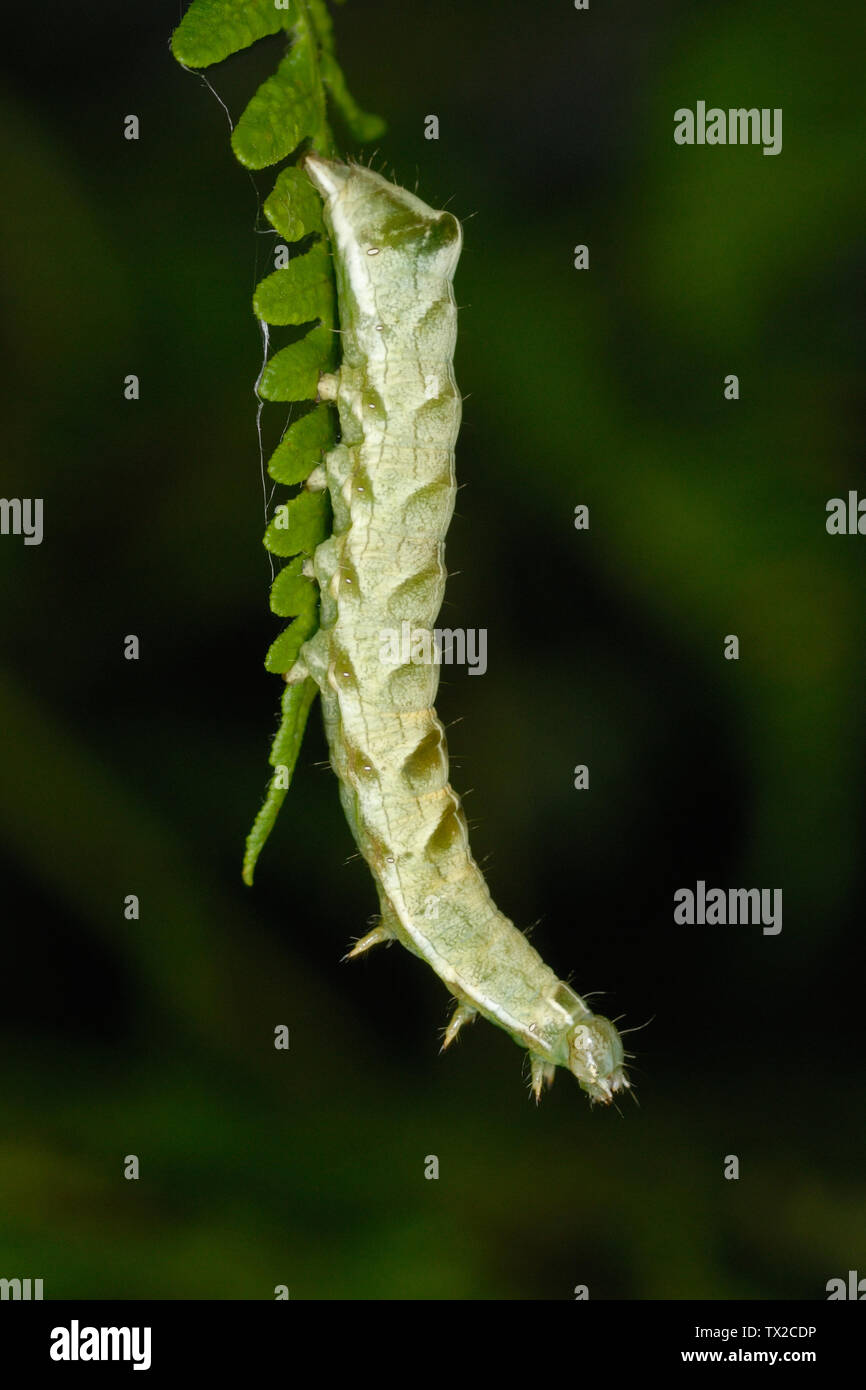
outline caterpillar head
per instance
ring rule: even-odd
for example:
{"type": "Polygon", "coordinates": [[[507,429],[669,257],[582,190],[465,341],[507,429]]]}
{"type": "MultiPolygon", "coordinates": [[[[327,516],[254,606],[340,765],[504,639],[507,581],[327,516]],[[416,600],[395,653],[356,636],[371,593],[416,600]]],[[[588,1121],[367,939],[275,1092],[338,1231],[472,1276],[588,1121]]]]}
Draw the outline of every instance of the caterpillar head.
{"type": "MultiPolygon", "coordinates": [[[[374,282],[388,260],[403,256],[411,266],[422,259],[428,271],[445,279],[452,277],[461,250],[462,238],[460,223],[451,213],[433,210],[408,190],[392,184],[366,166],[326,160],[315,154],[308,154],[303,161],[305,170],[324,199],[331,232],[345,260],[355,257],[356,273],[363,267],[364,276],[374,282]]],[[[384,273],[393,275],[393,267],[384,273]]]]}
{"type": "Polygon", "coordinates": [[[630,1088],[624,1069],[624,1052],[621,1038],[614,1024],[604,1017],[590,1014],[568,1030],[568,1066],[592,1100],[609,1105],[616,1090],[630,1088]]]}

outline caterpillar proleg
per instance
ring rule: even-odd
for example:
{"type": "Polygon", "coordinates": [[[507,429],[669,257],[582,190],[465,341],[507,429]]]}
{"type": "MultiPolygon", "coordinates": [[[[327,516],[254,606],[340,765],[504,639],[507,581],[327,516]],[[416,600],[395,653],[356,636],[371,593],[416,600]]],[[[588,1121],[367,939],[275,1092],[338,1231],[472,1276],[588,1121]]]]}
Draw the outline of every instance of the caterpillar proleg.
{"type": "Polygon", "coordinates": [[[456,495],[454,451],[462,409],[452,365],[457,323],[452,281],[463,241],[459,221],[362,166],[340,164],[310,153],[302,163],[321,195],[336,267],[342,358],[338,371],[320,378],[319,399],[337,402],[342,441],[325,456],[324,471],[333,509],[334,533],[315,550],[313,568],[321,590],[321,626],[303,646],[286,679],[295,684],[312,677],[321,693],[326,734],[348,824],[376,882],[381,912],[380,923],[349,952],[352,957],[393,938],[430,965],[457,1001],[443,1044],[447,1048],[465,1023],[480,1013],[529,1052],[535,1098],[561,1065],[569,1068],[592,1100],[607,1103],[627,1085],[622,1042],[614,1024],[598,1015],[551,970],[521,932],[496,907],[470,848],[461,802],[449,783],[446,738],[433,706],[438,684],[437,664],[382,662],[381,631],[434,628],[445,584],[444,541],[456,495]]]}

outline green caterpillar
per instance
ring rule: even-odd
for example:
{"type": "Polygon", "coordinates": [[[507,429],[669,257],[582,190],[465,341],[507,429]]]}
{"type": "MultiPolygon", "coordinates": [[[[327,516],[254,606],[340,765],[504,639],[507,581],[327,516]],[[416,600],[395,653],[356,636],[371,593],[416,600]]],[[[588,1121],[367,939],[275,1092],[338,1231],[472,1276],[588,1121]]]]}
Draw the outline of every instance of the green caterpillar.
{"type": "Polygon", "coordinates": [[[307,150],[306,156],[282,169],[263,211],[292,252],[288,264],[260,282],[253,305],[263,323],[296,327],[302,335],[267,359],[256,387],[262,400],[303,403],[268,464],[277,484],[304,487],[277,510],[264,539],[269,551],[287,560],[272,585],[271,607],[291,622],[270,647],[265,665],[286,678],[280,727],[270,757],[276,772],[247,842],[243,879],[251,884],[256,861],[286,795],[312,700],[320,690],[326,731],[348,824],[377,884],[382,918],[349,954],[354,958],[381,941],[397,940],[431,966],[457,1001],[444,1046],[479,1012],[528,1050],[536,1099],[559,1065],[569,1067],[592,1100],[607,1103],[627,1085],[620,1034],[552,972],[515,926],[497,910],[471,852],[461,802],[449,784],[445,734],[433,707],[438,681],[438,663],[385,657],[383,634],[408,631],[429,638],[445,592],[444,541],[455,501],[454,451],[462,406],[451,366],[457,326],[452,281],[461,247],[460,223],[367,169],[321,157],[334,151],[325,109],[327,95],[357,140],[376,138],[383,124],[357,107],[335,58],[332,25],[322,0],[194,0],[171,39],[174,55],[187,66],[204,68],[251,44],[282,32],[291,43],[276,72],[255,94],[232,131],[233,149],[246,168],[260,169],[307,150]],[[341,437],[335,448],[330,403],[338,406],[341,437]],[[333,372],[336,342],[342,343],[342,364],[333,372]],[[333,303],[332,261],[336,270],[338,306],[333,303]]]}
{"type": "Polygon", "coordinates": [[[591,1013],[585,1002],[554,974],[515,925],[498,911],[469,848],[466,819],[449,779],[445,734],[433,707],[438,681],[438,664],[384,663],[381,634],[409,622],[413,630],[431,630],[439,611],[445,586],[444,539],[456,499],[454,451],[462,410],[452,365],[457,323],[452,281],[463,240],[459,222],[367,169],[308,155],[302,164],[321,194],[336,266],[342,354],[340,369],[320,379],[319,398],[338,405],[342,441],[324,457],[324,475],[311,480],[315,488],[326,482],[333,508],[334,534],[317,547],[312,567],[321,590],[320,629],[303,645],[287,679],[294,686],[312,677],[321,693],[326,733],[347,820],[377,883],[381,920],[350,952],[350,958],[393,938],[430,965],[458,1002],[443,1041],[448,1047],[463,1025],[479,1013],[506,1031],[530,1055],[532,1088],[537,1098],[560,1064],[569,1068],[592,1099],[607,1103],[627,1082],[621,1038],[611,1021],[591,1013]]]}

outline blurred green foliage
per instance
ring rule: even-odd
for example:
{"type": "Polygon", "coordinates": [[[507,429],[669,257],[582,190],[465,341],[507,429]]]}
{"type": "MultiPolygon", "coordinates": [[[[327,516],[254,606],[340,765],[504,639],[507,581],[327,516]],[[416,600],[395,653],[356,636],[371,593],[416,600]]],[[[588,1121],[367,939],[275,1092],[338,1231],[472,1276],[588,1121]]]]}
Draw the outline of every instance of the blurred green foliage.
{"type": "MultiPolygon", "coordinates": [[[[12,30],[3,93],[4,495],[45,498],[45,542],[36,548],[2,537],[1,833],[6,904],[0,1220],[0,1275],[43,1277],[47,1297],[270,1298],[277,1283],[310,1298],[568,1298],[584,1282],[593,1298],[823,1297],[826,1281],[866,1259],[861,1003],[864,804],[862,537],[827,537],[825,502],[861,485],[863,321],[858,158],[864,135],[855,9],[768,3],[561,6],[528,27],[517,3],[413,6],[355,0],[337,15],[337,52],[355,91],[389,119],[384,171],[465,219],[457,377],[468,398],[457,459],[463,490],[449,543],[448,623],[489,629],[488,678],[446,674],[440,700],[475,841],[500,907],[525,925],[550,963],[632,1025],[640,1108],[594,1112],[564,1077],[536,1111],[510,1040],[479,1023],[447,1057],[436,1053],[448,1003],[436,980],[398,949],[352,968],[338,959],[376,903],[350,842],[316,728],[253,891],[240,883],[240,854],[273,726],[273,685],[260,656],[272,639],[253,388],[262,354],[249,299],[270,254],[256,194],[233,160],[220,107],[167,53],[176,5],[117,15],[105,4],[70,6],[63,45],[51,50],[12,30]],[[698,101],[784,108],[784,152],[673,146],[673,110],[698,101]],[[671,893],[696,881],[784,888],[784,929],[675,927],[671,893]],[[591,793],[572,790],[571,767],[590,764],[591,793]],[[141,140],[122,140],[124,113],[140,115],[141,140]],[[122,660],[126,633],[141,636],[141,661],[122,660]],[[140,1155],[141,1180],[123,1181],[124,1154],[140,1155]],[[721,659],[727,632],[740,635],[740,662],[721,659]],[[141,401],[122,399],[126,373],[141,376],[141,401]],[[590,271],[572,269],[574,244],[590,245],[590,271]],[[574,505],[590,505],[590,531],[573,531],[574,505]],[[440,141],[422,139],[427,112],[440,114],[440,141]],[[141,895],[141,920],[123,919],[126,894],[141,895]],[[722,399],[727,373],[739,374],[741,400],[722,399]],[[278,1023],[292,1030],[287,1054],[271,1045],[278,1023]],[[439,1155],[440,1181],[423,1180],[426,1154],[439,1155]],[[739,1182],[721,1177],[729,1153],[741,1158],[739,1182]]],[[[235,116],[274,63],[268,38],[220,73],[219,93],[235,116]]]]}

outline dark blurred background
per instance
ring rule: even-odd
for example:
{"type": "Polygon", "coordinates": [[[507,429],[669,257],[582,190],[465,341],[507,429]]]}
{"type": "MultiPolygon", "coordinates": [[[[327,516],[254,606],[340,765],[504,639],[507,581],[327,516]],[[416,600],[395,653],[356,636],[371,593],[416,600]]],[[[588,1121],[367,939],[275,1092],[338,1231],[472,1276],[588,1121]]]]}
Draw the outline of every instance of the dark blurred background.
{"type": "MultiPolygon", "coordinates": [[[[43,545],[2,537],[1,835],[4,927],[0,1149],[0,1276],[43,1277],[46,1298],[271,1298],[278,1283],[299,1298],[566,1298],[585,1283],[592,1298],[824,1298],[826,1280],[866,1266],[863,1050],[864,538],[826,535],[825,502],[863,486],[862,16],[860,6],[777,3],[541,4],[354,0],[335,14],[339,57],[356,97],[388,120],[375,166],[465,219],[457,377],[467,398],[457,461],[462,490],[448,544],[447,625],[489,629],[487,676],[445,669],[438,708],[449,727],[454,773],[495,898],[559,972],[629,1026],[639,1104],[594,1110],[566,1073],[536,1110],[514,1044],[482,1021],[440,1057],[448,997],[430,971],[398,948],[350,966],[339,959],[376,907],[370,876],[353,852],[315,710],[290,796],[249,891],[239,877],[244,837],[264,791],[281,684],[261,664],[279,623],[270,613],[253,387],[262,354],[250,291],[273,262],[258,207],[275,174],[251,177],[234,161],[220,104],[167,50],[184,5],[74,2],[6,20],[7,69],[2,83],[3,496],[45,498],[43,545]],[[673,111],[696,103],[783,108],[783,150],[674,146],[673,111]],[[672,893],[700,879],[710,886],[783,888],[784,930],[675,925],[672,893]],[[575,244],[589,244],[590,271],[572,269],[575,244]],[[573,790],[575,764],[590,765],[590,791],[573,790]],[[740,636],[740,661],[722,659],[725,634],[740,636]],[[590,506],[590,531],[573,530],[575,504],[590,506]],[[140,375],[141,400],[123,400],[126,374],[140,375]],[[140,636],[141,660],[123,660],[125,635],[140,636]],[[422,138],[426,114],[439,114],[440,141],[422,138]],[[739,375],[741,400],[723,400],[726,374],[739,375]],[[272,1047],[278,1023],[292,1030],[288,1053],[272,1047]],[[141,120],[138,143],[122,138],[127,113],[141,120]],[[740,1180],[723,1179],[725,1155],[740,1157],[740,1180]],[[129,893],[140,895],[140,921],[123,918],[129,893]],[[124,1180],[124,1155],[135,1153],[142,1176],[124,1180]],[[428,1154],[439,1156],[440,1180],[423,1178],[428,1154]]],[[[276,39],[207,73],[234,118],[279,58],[276,39]]],[[[286,410],[265,406],[265,436],[277,439],[286,410]]]]}

